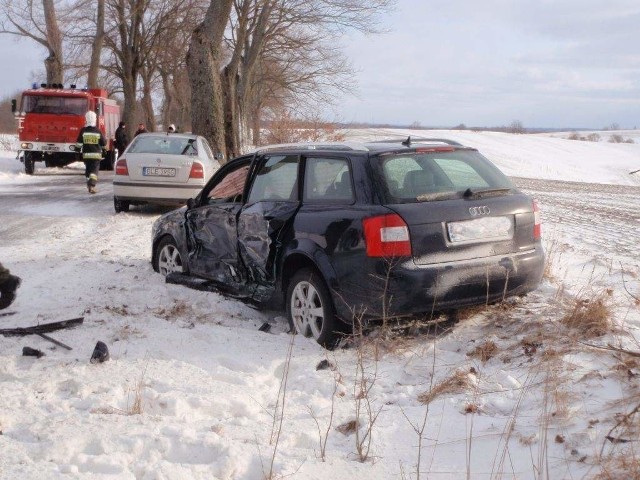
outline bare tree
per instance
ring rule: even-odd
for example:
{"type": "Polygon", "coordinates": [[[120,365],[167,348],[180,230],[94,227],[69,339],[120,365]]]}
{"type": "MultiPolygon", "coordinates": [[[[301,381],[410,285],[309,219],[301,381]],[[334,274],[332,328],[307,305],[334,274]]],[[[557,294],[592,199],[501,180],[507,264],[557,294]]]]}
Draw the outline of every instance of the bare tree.
{"type": "Polygon", "coordinates": [[[63,33],[60,29],[54,0],[42,0],[41,6],[32,0],[6,0],[0,3],[0,32],[30,39],[36,41],[47,49],[48,55],[44,62],[47,83],[63,83],[64,72],[63,63],[63,33]]]}
{"type": "Polygon", "coordinates": [[[331,91],[350,91],[353,85],[349,80],[350,67],[335,41],[336,36],[348,29],[354,29],[369,33],[377,32],[376,18],[394,3],[390,0],[321,0],[314,2],[303,0],[236,0],[235,20],[232,24],[232,35],[228,42],[232,51],[231,58],[224,68],[223,77],[225,97],[226,147],[232,153],[238,153],[241,138],[246,139],[250,124],[254,128],[253,140],[258,141],[260,115],[268,97],[272,103],[277,98],[282,99],[274,105],[279,108],[286,106],[290,111],[310,104],[331,103],[331,91]]]}

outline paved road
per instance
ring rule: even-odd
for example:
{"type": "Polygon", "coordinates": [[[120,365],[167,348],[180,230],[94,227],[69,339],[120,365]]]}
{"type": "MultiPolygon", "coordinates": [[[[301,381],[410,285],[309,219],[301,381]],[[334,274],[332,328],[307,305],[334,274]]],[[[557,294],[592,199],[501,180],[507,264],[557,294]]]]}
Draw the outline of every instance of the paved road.
{"type": "Polygon", "coordinates": [[[21,177],[9,183],[0,183],[0,238],[5,243],[35,236],[53,223],[57,217],[76,217],[83,218],[110,215],[114,213],[112,201],[112,186],[113,172],[100,172],[100,176],[97,195],[90,195],[87,190],[83,167],[74,165],[63,169],[47,169],[37,166],[35,175],[21,177]]]}

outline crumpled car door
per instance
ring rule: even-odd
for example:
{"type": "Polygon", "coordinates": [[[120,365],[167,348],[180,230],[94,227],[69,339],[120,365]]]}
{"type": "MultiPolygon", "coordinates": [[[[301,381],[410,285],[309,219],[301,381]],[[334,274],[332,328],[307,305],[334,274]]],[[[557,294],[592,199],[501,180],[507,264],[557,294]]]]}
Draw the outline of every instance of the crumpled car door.
{"type": "Polygon", "coordinates": [[[237,218],[243,204],[242,197],[244,192],[249,170],[250,159],[224,170],[221,175],[214,177],[213,183],[203,189],[198,205],[186,211],[187,244],[191,274],[215,281],[235,291],[239,291],[246,287],[246,274],[238,255],[237,218]]]}
{"type": "Polygon", "coordinates": [[[237,214],[241,207],[240,203],[227,203],[223,204],[203,206],[186,212],[189,236],[189,264],[194,275],[224,283],[242,281],[241,272],[238,268],[237,241],[237,225],[236,220],[237,214]]]}
{"type": "Polygon", "coordinates": [[[299,159],[298,155],[275,155],[264,157],[257,168],[247,200],[238,217],[238,244],[239,254],[247,274],[247,280],[255,287],[251,297],[257,301],[266,300],[274,291],[276,284],[276,271],[277,261],[284,247],[294,236],[291,228],[293,217],[300,207],[298,187],[299,159]]]}

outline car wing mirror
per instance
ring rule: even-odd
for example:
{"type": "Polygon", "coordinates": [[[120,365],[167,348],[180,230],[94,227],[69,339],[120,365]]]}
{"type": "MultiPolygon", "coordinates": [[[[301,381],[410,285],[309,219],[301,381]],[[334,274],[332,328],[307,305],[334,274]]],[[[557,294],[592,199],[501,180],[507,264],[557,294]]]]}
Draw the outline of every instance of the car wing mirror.
{"type": "Polygon", "coordinates": [[[196,199],[192,198],[189,198],[187,201],[187,209],[193,209],[196,205],[197,204],[196,199]]]}

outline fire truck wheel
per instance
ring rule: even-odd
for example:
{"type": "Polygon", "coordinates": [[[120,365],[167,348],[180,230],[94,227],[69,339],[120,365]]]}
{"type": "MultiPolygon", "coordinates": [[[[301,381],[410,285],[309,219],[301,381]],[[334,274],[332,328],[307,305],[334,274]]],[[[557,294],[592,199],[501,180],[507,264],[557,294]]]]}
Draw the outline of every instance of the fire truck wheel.
{"type": "Polygon", "coordinates": [[[116,213],[124,212],[128,212],[130,207],[130,202],[128,201],[120,200],[116,197],[114,195],[114,208],[116,213]]]}
{"type": "Polygon", "coordinates": [[[35,162],[33,158],[33,154],[30,152],[25,152],[24,157],[24,163],[25,173],[29,175],[33,175],[35,168],[35,162]]]}

